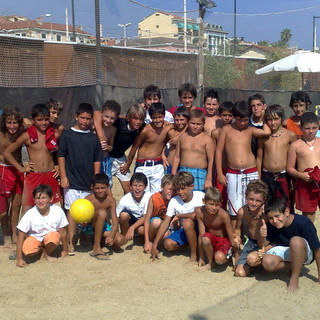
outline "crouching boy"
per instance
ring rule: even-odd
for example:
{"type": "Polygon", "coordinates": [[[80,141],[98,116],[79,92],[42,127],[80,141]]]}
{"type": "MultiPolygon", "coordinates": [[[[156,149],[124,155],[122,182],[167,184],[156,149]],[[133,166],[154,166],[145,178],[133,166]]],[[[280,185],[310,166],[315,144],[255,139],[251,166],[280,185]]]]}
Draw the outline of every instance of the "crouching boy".
{"type": "Polygon", "coordinates": [[[47,185],[40,185],[33,190],[33,195],[35,206],[27,211],[17,226],[18,232],[17,249],[16,253],[17,257],[16,265],[21,268],[27,265],[22,255],[29,256],[41,255],[41,258],[49,260],[55,259],[52,255],[61,242],[63,249],[62,247],[61,257],[64,257],[68,255],[68,247],[66,227],[68,223],[64,211],[58,206],[50,205],[53,195],[51,187],[47,185]]]}

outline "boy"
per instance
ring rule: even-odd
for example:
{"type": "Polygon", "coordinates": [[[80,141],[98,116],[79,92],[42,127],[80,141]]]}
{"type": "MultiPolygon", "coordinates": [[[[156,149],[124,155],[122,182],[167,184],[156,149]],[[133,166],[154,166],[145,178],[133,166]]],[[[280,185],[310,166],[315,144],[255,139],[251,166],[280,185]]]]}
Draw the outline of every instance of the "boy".
{"type": "Polygon", "coordinates": [[[166,250],[171,251],[178,250],[183,246],[189,244],[190,248],[190,254],[189,263],[197,263],[197,235],[195,229],[195,211],[197,207],[201,207],[203,203],[204,193],[199,191],[193,191],[194,183],[194,179],[191,173],[180,171],[174,176],[173,183],[177,195],[171,199],[168,205],[167,212],[163,222],[161,225],[153,243],[151,251],[151,255],[153,260],[158,256],[158,252],[157,248],[159,242],[167,231],[170,224],[170,229],[175,229],[164,241],[164,246],[166,250]]]}
{"type": "Polygon", "coordinates": [[[185,83],[180,86],[178,90],[178,94],[181,104],[177,106],[171,107],[168,111],[173,115],[178,108],[183,106],[187,108],[188,112],[195,109],[203,111],[204,113],[206,112],[204,108],[197,107],[193,105],[194,100],[197,98],[197,91],[194,85],[190,83],[185,83]]]}
{"type": "Polygon", "coordinates": [[[296,178],[295,189],[296,209],[300,210],[306,216],[314,223],[315,217],[315,213],[320,205],[320,177],[315,177],[320,165],[320,139],[316,137],[319,125],[318,117],[313,112],[306,112],[300,117],[301,125],[302,138],[294,142],[289,146],[287,162],[287,171],[292,177],[296,178]]]}
{"type": "Polygon", "coordinates": [[[182,134],[185,133],[190,116],[189,113],[185,107],[181,107],[176,110],[176,111],[174,115],[174,125],[173,129],[168,132],[168,137],[169,141],[166,146],[166,147],[162,156],[163,160],[163,162],[166,174],[171,174],[173,160],[175,153],[177,142],[182,134]]]}
{"type": "Polygon", "coordinates": [[[285,120],[284,122],[284,126],[289,130],[295,133],[296,134],[298,139],[302,138],[302,133],[300,127],[300,120],[301,116],[305,113],[311,104],[312,103],[308,93],[307,93],[303,91],[299,91],[292,93],[289,106],[293,109],[295,115],[285,120]]]}
{"type": "Polygon", "coordinates": [[[49,118],[50,123],[50,127],[58,131],[58,136],[59,138],[61,134],[64,130],[65,129],[63,125],[55,122],[59,119],[58,118],[63,110],[63,106],[61,102],[58,100],[53,98],[49,98],[48,100],[47,98],[46,104],[49,110],[50,116],[50,120],[49,118]]]}
{"type": "Polygon", "coordinates": [[[94,217],[90,223],[80,226],[81,231],[87,234],[91,234],[94,232],[93,252],[89,255],[99,260],[108,260],[109,258],[107,254],[101,249],[101,238],[104,237],[106,245],[110,246],[114,246],[118,248],[125,242],[123,236],[120,235],[118,231],[118,220],[116,214],[116,202],[114,198],[108,194],[109,180],[107,175],[103,173],[99,173],[94,176],[92,183],[92,187],[93,193],[84,198],[88,200],[94,205],[95,210],[94,217]],[[112,226],[110,223],[110,217],[112,222],[112,226]]]}
{"type": "Polygon", "coordinates": [[[223,127],[219,136],[216,154],[216,165],[218,180],[220,183],[227,186],[229,212],[233,225],[235,222],[236,214],[241,207],[245,204],[245,190],[247,185],[251,180],[258,179],[258,172],[256,166],[256,160],[251,150],[251,141],[252,137],[265,137],[271,134],[270,128],[265,123],[262,130],[249,126],[249,119],[251,112],[250,108],[244,100],[239,102],[236,102],[232,110],[234,121],[231,125],[223,127]],[[226,152],[226,156],[228,169],[226,176],[223,174],[222,157],[224,151],[226,152]]]}
{"type": "MultiPolygon", "coordinates": [[[[224,101],[219,107],[219,113],[221,120],[219,123],[218,127],[211,132],[211,136],[214,142],[215,147],[217,144],[218,138],[220,134],[221,130],[223,126],[228,125],[232,123],[233,117],[232,109],[234,104],[232,102],[228,101],[224,101]]],[[[217,174],[215,171],[214,178],[215,185],[220,192],[221,194],[222,200],[221,205],[223,209],[227,209],[227,190],[226,186],[222,184],[218,181],[217,174]]],[[[225,152],[224,152],[222,156],[222,169],[224,176],[227,172],[227,164],[225,152]]]]}
{"type": "Polygon", "coordinates": [[[10,145],[7,148],[4,152],[4,156],[8,163],[20,172],[26,173],[25,178],[22,203],[22,214],[23,214],[34,205],[34,202],[32,194],[34,188],[40,184],[48,184],[52,189],[53,193],[52,202],[56,203],[60,202],[60,189],[57,178],[58,174],[54,165],[53,153],[57,148],[57,142],[58,132],[50,127],[49,116],[49,110],[45,104],[37,104],[32,107],[32,117],[33,125],[27,129],[27,131],[20,135],[18,139],[10,145]],[[14,155],[16,151],[21,149],[22,145],[26,145],[29,159],[29,163],[26,166],[22,166],[16,159],[14,155]]]}
{"type": "MultiPolygon", "coordinates": [[[[159,103],[161,99],[161,93],[160,88],[156,86],[151,84],[144,89],[143,93],[144,103],[141,105],[145,108],[146,112],[146,116],[145,123],[148,124],[152,121],[148,111],[150,107],[153,103],[159,103]]],[[[174,123],[174,120],[172,114],[168,111],[166,109],[164,120],[170,123],[174,123]]]]}
{"type": "Polygon", "coordinates": [[[199,231],[199,238],[198,242],[199,250],[199,266],[203,271],[210,270],[214,267],[214,263],[221,265],[225,264],[227,261],[227,255],[231,248],[231,242],[233,242],[233,232],[230,217],[226,211],[220,207],[221,203],[221,195],[218,189],[214,188],[207,188],[205,192],[204,201],[203,199],[204,206],[195,209],[199,231]],[[209,263],[205,264],[204,254],[205,254],[209,263]]]}
{"type": "Polygon", "coordinates": [[[208,187],[212,187],[212,177],[214,154],[214,144],[210,136],[203,132],[205,117],[204,113],[199,110],[192,110],[190,113],[190,118],[187,131],[182,135],[178,141],[172,167],[172,174],[176,174],[177,171],[186,171],[192,173],[195,179],[194,190],[201,191],[208,187]]]}
{"type": "MultiPolygon", "coordinates": [[[[144,222],[144,238],[145,236],[144,251],[147,253],[151,253],[152,243],[161,225],[166,214],[168,204],[173,194],[173,175],[169,174],[163,177],[161,181],[161,191],[156,193],[151,196],[149,200],[144,222]]],[[[169,234],[165,233],[164,238],[169,234]]]]}
{"type": "Polygon", "coordinates": [[[271,130],[271,137],[258,139],[257,166],[262,180],[268,185],[270,196],[278,196],[284,198],[289,206],[289,188],[288,181],[289,177],[286,171],[287,159],[287,155],[290,144],[296,140],[296,134],[286,129],[282,126],[284,115],[284,110],[282,106],[274,104],[276,105],[268,106],[265,112],[265,119],[267,124],[271,130]]]}
{"type": "Polygon", "coordinates": [[[91,186],[92,179],[95,174],[100,172],[100,162],[103,158],[103,156],[99,141],[96,135],[89,130],[92,121],[93,113],[93,106],[87,103],[82,103],[78,106],[75,117],[76,124],[72,127],[62,133],[59,144],[58,157],[58,161],[61,180],[61,186],[64,190],[64,206],[67,211],[68,223],[69,251],[69,255],[74,255],[76,241],[75,237],[76,227],[76,223],[69,214],[70,205],[76,200],[87,196],[92,193],[91,186]]]}
{"type": "Polygon", "coordinates": [[[33,195],[35,206],[27,211],[20,221],[17,227],[18,231],[17,251],[16,252],[17,257],[16,264],[19,268],[28,265],[23,258],[23,255],[30,257],[41,254],[41,258],[52,260],[56,259],[52,255],[61,242],[62,244],[61,258],[67,256],[68,252],[67,234],[65,228],[68,223],[63,210],[59,206],[51,205],[53,194],[50,186],[41,184],[33,190],[33,195]]]}
{"type": "Polygon", "coordinates": [[[105,173],[108,177],[110,182],[110,187],[112,187],[112,164],[109,152],[113,150],[115,135],[117,130],[115,126],[113,125],[119,116],[121,112],[121,106],[114,100],[107,100],[102,107],[101,112],[97,111],[94,112],[94,126],[98,135],[104,155],[104,159],[101,163],[101,172],[105,173]]]}
{"type": "Polygon", "coordinates": [[[160,191],[161,179],[164,174],[164,170],[162,160],[162,153],[168,139],[168,132],[173,128],[172,124],[164,126],[165,106],[161,103],[153,103],[149,109],[149,113],[152,120],[150,124],[146,125],[139,135],[128,156],[127,162],[123,169],[129,169],[138,148],[137,157],[135,167],[135,172],[141,172],[145,174],[148,180],[148,190],[152,193],[160,191]]]}
{"type": "Polygon", "coordinates": [[[213,129],[217,128],[217,124],[221,119],[218,114],[220,101],[218,92],[214,89],[213,88],[209,88],[205,91],[204,100],[204,108],[206,112],[204,131],[210,136],[213,129]]]}
{"type": "Polygon", "coordinates": [[[121,234],[125,239],[125,241],[132,240],[135,234],[140,235],[144,235],[144,228],[143,226],[145,218],[142,216],[146,213],[149,200],[151,194],[148,192],[146,192],[148,181],[146,176],[142,173],[134,173],[130,180],[130,185],[131,191],[121,198],[116,209],[117,215],[119,219],[121,234]]]}
{"type": "Polygon", "coordinates": [[[264,221],[260,231],[261,236],[267,239],[264,241],[265,249],[259,251],[262,261],[262,265],[265,270],[269,272],[273,272],[291,269],[291,276],[287,288],[288,290],[293,292],[299,290],[299,279],[303,265],[311,264],[315,259],[317,264],[318,274],[318,282],[320,282],[320,243],[317,234],[317,230],[311,221],[304,216],[296,214],[291,214],[284,199],[278,198],[271,198],[266,202],[265,211],[268,221],[267,226],[264,221]]]}
{"type": "MultiPolygon", "coordinates": [[[[24,180],[23,173],[20,172],[12,166],[7,164],[7,161],[3,158],[4,150],[19,137],[24,130],[23,127],[23,117],[18,107],[9,106],[5,108],[0,120],[0,218],[4,240],[4,251],[11,252],[16,244],[17,240],[16,226],[18,222],[21,204],[21,200],[24,180]],[[8,211],[10,207],[10,216],[8,211]]],[[[16,150],[13,155],[17,162],[21,163],[21,147],[16,150]]]]}
{"type": "Polygon", "coordinates": [[[246,191],[246,204],[238,210],[234,234],[233,248],[235,256],[235,266],[234,275],[237,277],[245,277],[250,274],[254,267],[261,265],[261,261],[258,255],[258,250],[260,249],[258,242],[260,243],[260,228],[262,225],[262,219],[265,218],[264,213],[264,204],[268,196],[268,187],[262,180],[253,180],[248,185],[246,191]],[[240,250],[239,252],[241,242],[240,238],[247,238],[239,258],[240,250]],[[244,235],[242,230],[245,224],[249,234],[244,235]]]}

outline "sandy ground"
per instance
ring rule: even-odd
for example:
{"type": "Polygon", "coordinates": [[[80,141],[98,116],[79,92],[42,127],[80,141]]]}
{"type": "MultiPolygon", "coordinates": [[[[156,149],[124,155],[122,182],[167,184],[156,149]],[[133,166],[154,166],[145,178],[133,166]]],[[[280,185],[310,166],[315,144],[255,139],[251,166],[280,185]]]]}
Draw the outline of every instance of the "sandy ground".
{"type": "MultiPolygon", "coordinates": [[[[129,243],[121,253],[111,253],[111,261],[99,261],[89,256],[90,247],[79,247],[74,257],[61,258],[54,263],[42,260],[30,264],[24,268],[16,268],[15,262],[8,260],[8,254],[3,252],[2,243],[2,236],[0,236],[0,319],[7,319],[194,319],[198,320],[213,319],[317,319],[320,290],[320,284],[316,284],[317,271],[316,264],[304,267],[300,281],[301,290],[295,296],[284,291],[289,278],[287,272],[271,274],[262,271],[253,273],[250,277],[244,279],[234,278],[231,266],[218,267],[212,271],[199,272],[197,267],[185,265],[188,259],[188,250],[173,254],[162,253],[158,261],[152,262],[148,255],[144,254],[141,242],[129,243]]],[[[121,194],[118,183],[115,183],[114,194],[118,200],[121,194]]],[[[319,216],[316,218],[316,227],[320,230],[319,216]]]]}

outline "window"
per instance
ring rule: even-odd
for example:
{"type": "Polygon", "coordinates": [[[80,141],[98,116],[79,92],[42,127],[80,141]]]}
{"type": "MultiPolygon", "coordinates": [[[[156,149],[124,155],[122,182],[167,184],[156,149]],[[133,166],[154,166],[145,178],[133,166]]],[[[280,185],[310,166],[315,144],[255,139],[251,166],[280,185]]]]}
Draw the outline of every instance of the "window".
{"type": "Polygon", "coordinates": [[[44,33],[42,33],[41,36],[42,39],[46,39],[46,34],[44,33]]]}
{"type": "Polygon", "coordinates": [[[57,41],[61,41],[61,35],[57,35],[57,41]]]}

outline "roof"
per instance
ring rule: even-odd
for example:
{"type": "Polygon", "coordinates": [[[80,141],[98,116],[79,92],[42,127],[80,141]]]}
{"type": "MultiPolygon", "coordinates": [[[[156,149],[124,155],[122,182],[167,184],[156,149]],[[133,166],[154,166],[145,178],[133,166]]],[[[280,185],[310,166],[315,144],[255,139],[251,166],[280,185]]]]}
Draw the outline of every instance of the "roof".
{"type": "MultiPolygon", "coordinates": [[[[167,45],[176,46],[184,46],[184,41],[179,39],[164,37],[151,37],[150,39],[148,38],[141,38],[131,39],[127,40],[127,46],[148,46],[150,40],[150,46],[154,47],[157,46],[163,46],[167,45]]],[[[196,45],[188,43],[188,47],[193,48],[199,48],[196,45]]],[[[123,41],[121,41],[119,45],[123,45],[123,41]]]]}
{"type": "Polygon", "coordinates": [[[240,43],[240,46],[244,46],[244,47],[240,52],[240,54],[243,54],[247,52],[248,51],[256,49],[257,50],[263,51],[267,54],[273,54],[279,52],[279,49],[283,51],[285,53],[291,54],[291,50],[290,49],[277,47],[271,46],[265,46],[259,45],[252,43],[247,43],[244,42],[240,43]]]}

